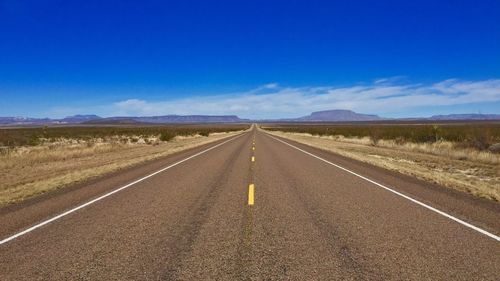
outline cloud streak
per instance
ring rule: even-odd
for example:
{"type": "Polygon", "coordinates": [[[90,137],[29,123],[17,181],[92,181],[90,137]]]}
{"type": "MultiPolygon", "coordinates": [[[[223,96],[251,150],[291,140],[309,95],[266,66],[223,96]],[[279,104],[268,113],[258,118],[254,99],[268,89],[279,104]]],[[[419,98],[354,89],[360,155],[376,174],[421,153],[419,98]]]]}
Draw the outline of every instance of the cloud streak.
{"type": "Polygon", "coordinates": [[[192,97],[174,100],[156,101],[150,101],[138,99],[129,99],[110,104],[87,108],[87,112],[95,112],[105,116],[144,116],[174,114],[208,114],[212,115],[233,114],[248,118],[262,118],[295,117],[308,114],[313,111],[332,109],[348,109],[365,113],[372,113],[384,115],[420,107],[464,105],[478,103],[500,102],[500,79],[473,81],[467,81],[451,79],[432,84],[399,84],[389,79],[380,79],[370,84],[345,87],[324,86],[298,87],[284,87],[275,83],[266,85],[244,92],[223,95],[192,97]]]}

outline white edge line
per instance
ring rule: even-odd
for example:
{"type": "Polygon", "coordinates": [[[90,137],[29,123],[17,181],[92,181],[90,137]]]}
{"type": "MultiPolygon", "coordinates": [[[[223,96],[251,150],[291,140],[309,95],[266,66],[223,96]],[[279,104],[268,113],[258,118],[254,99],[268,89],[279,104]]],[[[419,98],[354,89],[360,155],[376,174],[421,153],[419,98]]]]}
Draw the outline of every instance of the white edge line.
{"type": "Polygon", "coordinates": [[[437,213],[462,225],[472,229],[493,239],[500,242],[500,237],[494,234],[473,225],[451,215],[435,208],[417,200],[381,184],[363,176],[345,168],[322,158],[304,150],[270,135],[267,133],[265,134],[274,139],[298,150],[331,165],[332,165],[344,171],[356,176],[373,184],[384,189],[402,197],[408,200],[432,211],[437,213]]]}
{"type": "Polygon", "coordinates": [[[88,206],[92,204],[127,188],[145,180],[149,178],[173,167],[207,152],[237,138],[241,137],[244,133],[239,135],[202,151],[197,153],[177,162],[141,178],[121,187],[114,190],[94,199],[53,217],[35,225],[30,227],[29,228],[10,236],[0,241],[0,245],[4,244],[19,237],[50,223],[70,214],[88,206]]]}

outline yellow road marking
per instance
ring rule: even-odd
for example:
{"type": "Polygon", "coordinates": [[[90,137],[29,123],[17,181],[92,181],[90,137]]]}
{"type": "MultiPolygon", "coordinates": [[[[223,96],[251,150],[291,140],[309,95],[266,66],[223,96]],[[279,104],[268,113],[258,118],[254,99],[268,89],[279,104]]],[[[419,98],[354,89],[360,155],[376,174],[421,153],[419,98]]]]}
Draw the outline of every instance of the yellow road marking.
{"type": "Polygon", "coordinates": [[[255,147],[252,147],[252,150],[255,150],[255,147]]]}
{"type": "Polygon", "coordinates": [[[256,157],[252,156],[251,161],[254,162],[255,162],[255,158],[256,157]]]}
{"type": "Polygon", "coordinates": [[[250,184],[249,186],[248,199],[248,205],[254,205],[254,184],[250,184]]]}

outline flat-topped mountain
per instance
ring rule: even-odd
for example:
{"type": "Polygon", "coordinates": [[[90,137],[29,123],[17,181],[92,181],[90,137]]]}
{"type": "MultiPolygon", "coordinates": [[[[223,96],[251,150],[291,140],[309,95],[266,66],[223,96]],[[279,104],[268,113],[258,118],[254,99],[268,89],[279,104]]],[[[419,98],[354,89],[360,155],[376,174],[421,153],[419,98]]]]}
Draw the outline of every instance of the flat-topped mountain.
{"type": "Polygon", "coordinates": [[[307,116],[302,117],[295,119],[298,121],[370,121],[381,120],[382,118],[376,115],[362,114],[349,110],[328,110],[322,111],[314,112],[307,116]]]}
{"type": "Polygon", "coordinates": [[[91,120],[95,120],[102,119],[102,117],[95,115],[75,115],[71,116],[68,116],[60,120],[60,122],[65,123],[79,123],[86,122],[91,120]]]}
{"type": "Polygon", "coordinates": [[[202,123],[207,122],[211,123],[214,122],[242,122],[248,119],[241,119],[235,115],[166,115],[164,116],[141,117],[133,118],[136,120],[141,122],[152,123],[202,123]]]}
{"type": "Polygon", "coordinates": [[[451,114],[447,115],[435,115],[429,118],[431,120],[500,120],[500,114],[451,114]]]}
{"type": "Polygon", "coordinates": [[[166,115],[164,116],[136,117],[111,117],[98,119],[89,121],[84,123],[91,124],[102,124],[125,123],[151,123],[155,124],[174,123],[231,123],[249,121],[246,119],[241,119],[235,115],[166,115]]]}

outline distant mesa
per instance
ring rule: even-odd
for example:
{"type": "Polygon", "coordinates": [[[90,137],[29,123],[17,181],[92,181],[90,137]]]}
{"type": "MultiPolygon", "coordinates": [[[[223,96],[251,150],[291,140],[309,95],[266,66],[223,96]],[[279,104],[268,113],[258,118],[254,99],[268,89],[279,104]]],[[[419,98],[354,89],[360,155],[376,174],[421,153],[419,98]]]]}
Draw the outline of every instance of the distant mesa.
{"type": "Polygon", "coordinates": [[[116,125],[137,124],[141,124],[141,122],[137,121],[133,118],[127,117],[112,117],[108,118],[105,118],[91,119],[80,123],[83,124],[91,124],[112,125],[116,125]]]}
{"type": "Polygon", "coordinates": [[[102,119],[102,117],[95,115],[75,115],[73,116],[69,116],[64,118],[60,120],[60,122],[67,123],[80,123],[89,121],[93,120],[97,120],[102,119]]]}
{"type": "Polygon", "coordinates": [[[235,115],[167,115],[165,116],[139,117],[135,119],[147,123],[210,123],[237,122],[250,121],[247,119],[241,119],[235,115]]]}
{"type": "Polygon", "coordinates": [[[296,119],[296,121],[328,121],[332,122],[353,121],[372,121],[381,120],[384,119],[376,115],[362,114],[349,110],[328,110],[324,111],[320,111],[314,112],[307,116],[301,117],[296,119]]]}
{"type": "Polygon", "coordinates": [[[500,120],[500,114],[451,114],[447,115],[435,115],[429,118],[431,120],[500,120]]]}
{"type": "Polygon", "coordinates": [[[349,110],[328,110],[324,111],[312,112],[310,115],[294,119],[287,119],[287,121],[302,122],[343,122],[370,121],[391,120],[396,121],[400,120],[427,121],[457,121],[496,120],[500,120],[500,114],[459,114],[439,115],[435,115],[430,117],[414,118],[384,118],[377,115],[362,114],[349,110]]]}
{"type": "Polygon", "coordinates": [[[241,119],[237,116],[233,115],[166,115],[164,116],[138,117],[113,117],[98,119],[91,120],[84,123],[91,124],[114,124],[137,123],[159,124],[176,123],[230,123],[250,121],[246,119],[241,119]]]}

